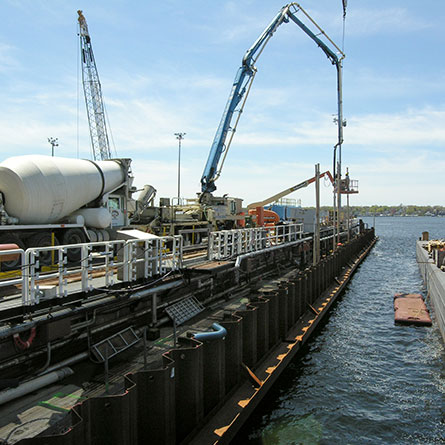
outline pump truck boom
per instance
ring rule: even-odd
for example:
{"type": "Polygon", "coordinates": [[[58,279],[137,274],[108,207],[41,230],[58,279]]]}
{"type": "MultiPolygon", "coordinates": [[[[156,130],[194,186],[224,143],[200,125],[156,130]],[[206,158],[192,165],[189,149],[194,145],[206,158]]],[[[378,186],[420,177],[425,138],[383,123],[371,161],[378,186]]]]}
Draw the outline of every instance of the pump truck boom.
{"type": "MultiPolygon", "coordinates": [[[[283,7],[255,42],[244,55],[241,66],[238,70],[225,108],[212,144],[209,154],[201,179],[201,189],[200,202],[206,202],[211,201],[210,195],[216,188],[215,182],[219,177],[242,112],[253,81],[257,71],[255,64],[270,39],[280,25],[291,20],[301,28],[321,49],[336,68],[340,74],[341,64],[344,54],[310,17],[301,7],[298,3],[294,2],[283,7]],[[339,53],[340,57],[296,16],[299,11],[303,13],[329,43],[339,53]],[[239,113],[233,126],[232,122],[235,112],[239,113]],[[240,108],[236,109],[240,103],[240,108]]],[[[339,142],[341,145],[341,139],[339,134],[339,142]]]]}

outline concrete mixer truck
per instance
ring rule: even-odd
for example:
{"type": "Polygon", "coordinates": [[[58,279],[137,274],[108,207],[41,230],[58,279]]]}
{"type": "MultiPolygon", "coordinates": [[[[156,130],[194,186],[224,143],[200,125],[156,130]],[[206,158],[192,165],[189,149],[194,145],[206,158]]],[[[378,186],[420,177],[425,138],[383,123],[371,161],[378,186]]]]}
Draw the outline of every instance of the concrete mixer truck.
{"type": "MultiPolygon", "coordinates": [[[[131,198],[135,189],[132,185],[133,178],[130,167],[131,159],[117,159],[102,161],[95,161],[36,155],[9,157],[0,164],[0,244],[17,244],[20,248],[39,247],[61,244],[74,244],[89,241],[105,241],[113,237],[113,229],[129,225],[129,215],[136,210],[136,201],[131,198]]],[[[18,265],[19,259],[2,263],[3,270],[12,269],[18,265]]],[[[72,250],[70,261],[78,261],[79,250],[72,250]]],[[[47,258],[41,257],[41,263],[52,260],[48,253],[47,258]]]]}

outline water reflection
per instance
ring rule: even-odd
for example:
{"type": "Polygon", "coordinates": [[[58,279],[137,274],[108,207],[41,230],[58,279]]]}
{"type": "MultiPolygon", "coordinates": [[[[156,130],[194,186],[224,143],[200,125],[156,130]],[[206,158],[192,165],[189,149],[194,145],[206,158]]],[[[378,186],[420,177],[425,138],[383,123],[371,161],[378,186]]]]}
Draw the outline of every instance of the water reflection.
{"type": "Polygon", "coordinates": [[[445,238],[445,218],[413,218],[376,218],[376,230],[380,240],[354,277],[342,298],[333,308],[329,319],[307,346],[301,356],[287,369],[233,443],[289,444],[445,444],[445,380],[444,349],[437,327],[394,326],[393,293],[398,292],[424,292],[423,285],[415,258],[415,241],[424,230],[429,230],[432,237],[445,238]]]}

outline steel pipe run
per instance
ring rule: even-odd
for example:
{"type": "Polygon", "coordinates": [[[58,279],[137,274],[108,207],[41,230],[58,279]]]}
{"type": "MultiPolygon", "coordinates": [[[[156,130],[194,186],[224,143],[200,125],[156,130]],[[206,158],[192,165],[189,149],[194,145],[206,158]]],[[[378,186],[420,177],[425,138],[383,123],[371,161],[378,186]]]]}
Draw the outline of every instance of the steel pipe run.
{"type": "Polygon", "coordinates": [[[240,255],[236,258],[235,267],[238,268],[241,266],[241,262],[246,258],[256,256],[263,253],[273,251],[279,249],[280,249],[302,243],[302,242],[312,240],[312,237],[305,237],[307,238],[300,239],[296,241],[288,243],[285,243],[271,247],[256,251],[240,255]]]}
{"type": "Polygon", "coordinates": [[[223,338],[227,335],[227,331],[224,327],[217,323],[213,323],[211,328],[215,330],[214,331],[206,332],[201,332],[193,334],[193,338],[196,340],[201,341],[210,341],[219,339],[223,338]]]}
{"type": "MultiPolygon", "coordinates": [[[[155,293],[173,289],[179,286],[184,282],[181,280],[177,280],[171,283],[168,283],[155,287],[138,291],[131,294],[130,299],[140,299],[151,295],[155,293]]],[[[0,332],[0,340],[7,338],[17,333],[21,333],[28,330],[38,326],[37,321],[33,320],[34,321],[25,322],[12,328],[6,329],[0,332]]],[[[68,315],[72,315],[79,312],[83,310],[82,308],[76,308],[72,309],[68,309],[64,311],[59,311],[58,316],[68,315]]],[[[107,300],[111,302],[116,300],[115,297],[109,297],[107,300]]],[[[105,301],[106,299],[102,300],[105,301]]]]}
{"type": "Polygon", "coordinates": [[[61,369],[45,375],[23,383],[17,387],[0,392],[0,405],[4,404],[10,401],[25,395],[61,380],[75,373],[71,368],[67,367],[61,369]]]}
{"type": "Polygon", "coordinates": [[[158,286],[138,291],[134,292],[130,295],[130,299],[138,299],[146,297],[155,293],[158,293],[164,291],[173,289],[176,287],[178,287],[183,284],[183,280],[177,280],[175,281],[170,283],[162,284],[158,286]]]}
{"type": "Polygon", "coordinates": [[[41,371],[37,376],[41,376],[55,371],[61,368],[68,366],[74,365],[88,358],[89,356],[88,352],[83,352],[68,358],[49,367],[43,371],[41,371]]]}

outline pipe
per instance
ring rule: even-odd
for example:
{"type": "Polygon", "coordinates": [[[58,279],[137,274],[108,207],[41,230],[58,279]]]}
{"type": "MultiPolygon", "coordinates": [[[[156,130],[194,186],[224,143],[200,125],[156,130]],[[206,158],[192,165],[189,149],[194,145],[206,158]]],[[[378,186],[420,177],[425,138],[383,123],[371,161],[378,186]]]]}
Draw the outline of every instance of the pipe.
{"type": "MultiPolygon", "coordinates": [[[[43,354],[41,350],[32,352],[27,355],[22,355],[6,362],[0,363],[0,371],[9,368],[13,366],[17,366],[29,359],[32,359],[43,354]]],[[[131,315],[127,316],[101,326],[97,328],[92,330],[92,334],[94,334],[113,327],[126,322],[135,317],[132,313],[131,315]]],[[[52,349],[59,349],[72,341],[72,338],[67,339],[52,345],[52,349]]],[[[138,318],[146,314],[151,312],[151,307],[137,314],[138,318]]],[[[87,334],[84,333],[79,335],[77,339],[80,340],[87,338],[87,334]]],[[[168,305],[165,303],[158,306],[158,310],[168,305]]],[[[79,312],[81,308],[76,308],[71,311],[75,312],[79,312]]],[[[58,367],[57,364],[50,368],[58,367]]],[[[140,294],[139,296],[141,299],[142,297],[140,294]]],[[[110,298],[109,301],[114,300],[110,298]]],[[[37,324],[34,321],[33,324],[37,324]]],[[[2,338],[0,334],[0,339],[2,338]]],[[[85,324],[87,327],[89,326],[85,324]]],[[[29,330],[29,324],[28,327],[29,330]]]]}
{"type": "Polygon", "coordinates": [[[0,406],[10,401],[25,395],[61,380],[75,373],[70,367],[66,367],[59,370],[34,379],[23,383],[16,388],[9,389],[0,393],[0,406]]]}
{"type": "Polygon", "coordinates": [[[227,330],[222,326],[217,323],[212,323],[212,327],[215,331],[194,333],[193,336],[194,339],[200,341],[210,341],[219,339],[224,338],[227,334],[227,330]]]}
{"type": "MultiPolygon", "coordinates": [[[[27,361],[43,355],[43,350],[38,350],[26,354],[22,354],[19,356],[6,362],[0,363],[0,371],[9,368],[13,366],[18,366],[27,361]]],[[[73,340],[68,339],[52,345],[52,350],[59,349],[68,344],[73,340]]]]}
{"type": "Polygon", "coordinates": [[[152,294],[155,293],[161,292],[165,290],[169,290],[179,286],[183,284],[183,280],[176,280],[176,281],[169,283],[164,284],[153,288],[146,289],[132,293],[130,297],[130,300],[143,298],[152,294]]]}
{"type": "Polygon", "coordinates": [[[88,358],[88,352],[83,352],[68,358],[53,365],[45,370],[42,371],[38,374],[36,375],[40,376],[59,370],[59,369],[64,367],[73,365],[78,363],[88,358]]]}
{"type": "Polygon", "coordinates": [[[51,360],[51,342],[48,342],[47,345],[47,358],[45,363],[41,369],[37,372],[37,375],[40,375],[45,374],[50,364],[51,360]]]}
{"type": "Polygon", "coordinates": [[[289,243],[287,243],[272,247],[253,252],[252,252],[238,256],[235,263],[235,268],[239,268],[243,259],[261,254],[286,247],[292,246],[303,242],[312,240],[312,237],[308,237],[289,243]]]}
{"type": "MultiPolygon", "coordinates": [[[[46,315],[39,318],[35,318],[33,321],[25,322],[17,326],[0,331],[0,340],[7,338],[16,333],[20,333],[36,327],[40,319],[45,319],[46,315]]],[[[169,290],[180,285],[183,281],[178,280],[174,282],[161,285],[156,287],[135,292],[130,297],[130,299],[139,299],[157,292],[161,292],[165,290],[169,290]]],[[[64,316],[76,314],[84,311],[84,307],[79,307],[77,308],[57,310],[57,318],[64,316]]],[[[106,297],[100,300],[101,305],[107,301],[112,302],[116,301],[116,297],[106,297]]],[[[81,325],[82,328],[88,326],[86,323],[85,325],[81,325]]]]}

